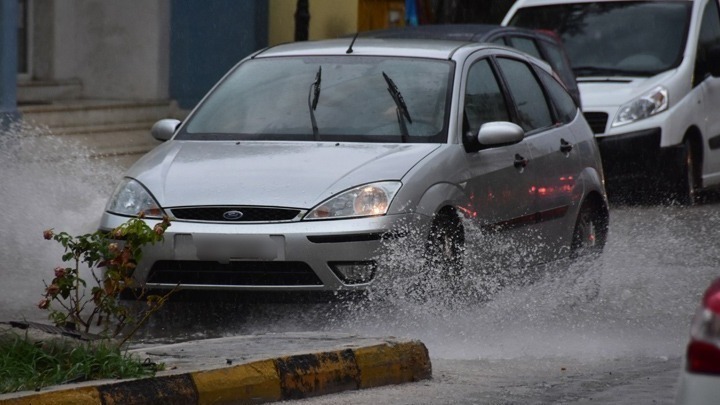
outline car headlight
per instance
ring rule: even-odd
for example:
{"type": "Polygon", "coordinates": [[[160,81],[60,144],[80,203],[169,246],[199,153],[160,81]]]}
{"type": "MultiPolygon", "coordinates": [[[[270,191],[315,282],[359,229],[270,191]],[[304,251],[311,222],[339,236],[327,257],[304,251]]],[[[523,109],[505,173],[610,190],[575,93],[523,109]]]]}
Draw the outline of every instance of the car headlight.
{"type": "Polygon", "coordinates": [[[669,105],[668,96],[668,91],[666,88],[659,86],[643,96],[636,99],[629,103],[624,105],[619,109],[618,113],[613,122],[612,127],[628,124],[651,116],[661,112],[667,110],[669,105]]]}
{"type": "Polygon", "coordinates": [[[135,180],[130,178],[124,178],[116,188],[106,207],[106,211],[119,215],[132,216],[140,216],[141,212],[146,218],[162,218],[164,213],[160,206],[142,184],[135,180]]]}
{"type": "Polygon", "coordinates": [[[401,182],[391,181],[387,181],[364,185],[348,190],[330,198],[317,206],[308,213],[304,218],[310,220],[346,218],[385,215],[393,198],[401,186],[401,182]]]}

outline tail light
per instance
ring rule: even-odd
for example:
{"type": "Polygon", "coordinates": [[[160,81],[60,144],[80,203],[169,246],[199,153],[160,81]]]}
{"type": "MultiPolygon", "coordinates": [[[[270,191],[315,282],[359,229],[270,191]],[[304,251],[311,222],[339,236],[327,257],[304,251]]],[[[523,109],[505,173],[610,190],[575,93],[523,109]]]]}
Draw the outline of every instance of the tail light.
{"type": "Polygon", "coordinates": [[[691,328],[691,340],[687,349],[687,370],[694,373],[713,374],[720,375],[720,279],[717,279],[707,290],[704,295],[701,306],[698,310],[693,320],[691,328]]]}

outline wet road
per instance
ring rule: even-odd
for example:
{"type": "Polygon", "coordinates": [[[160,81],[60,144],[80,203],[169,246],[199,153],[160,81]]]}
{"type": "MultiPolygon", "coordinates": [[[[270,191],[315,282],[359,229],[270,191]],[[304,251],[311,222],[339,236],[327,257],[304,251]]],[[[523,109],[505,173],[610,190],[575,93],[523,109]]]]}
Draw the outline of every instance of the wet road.
{"type": "MultiPolygon", "coordinates": [[[[707,284],[720,274],[720,203],[712,201],[696,207],[612,207],[609,244],[600,259],[569,266],[550,267],[528,284],[517,278],[496,291],[488,302],[448,291],[424,302],[414,299],[402,282],[377,292],[370,299],[347,302],[293,304],[238,302],[173,304],[143,332],[142,339],[188,338],[249,333],[317,330],[420,339],[428,346],[434,367],[433,381],[309,400],[312,404],[434,403],[672,403],[691,317],[707,284]]],[[[480,283],[492,282],[487,275],[475,274],[480,283]]]]}
{"type": "MultiPolygon", "coordinates": [[[[431,297],[414,296],[405,282],[417,263],[401,255],[390,258],[387,282],[366,300],[316,303],[191,302],[171,303],[137,337],[146,341],[182,340],[227,335],[290,331],[327,331],[421,339],[428,347],[435,367],[434,380],[405,387],[392,387],[328,399],[313,399],[310,403],[551,403],[632,403],[670,403],[691,317],[705,287],[720,273],[720,199],[696,207],[613,206],[608,245],[601,258],[592,262],[546,268],[535,274],[523,272],[496,274],[479,271],[478,258],[468,255],[467,289],[457,290],[439,286],[431,297]],[[482,294],[491,294],[491,300],[477,299],[482,294]]],[[[101,162],[78,158],[59,165],[44,155],[22,156],[22,148],[0,158],[3,180],[0,202],[6,211],[0,219],[0,257],[5,291],[0,296],[0,320],[13,319],[45,320],[45,313],[35,308],[44,288],[42,280],[50,278],[62,251],[41,238],[42,230],[49,228],[77,233],[93,231],[100,211],[127,161],[101,162]]],[[[483,248],[480,236],[471,252],[483,248]]],[[[47,153],[57,153],[58,147],[50,145],[47,153]]]]}

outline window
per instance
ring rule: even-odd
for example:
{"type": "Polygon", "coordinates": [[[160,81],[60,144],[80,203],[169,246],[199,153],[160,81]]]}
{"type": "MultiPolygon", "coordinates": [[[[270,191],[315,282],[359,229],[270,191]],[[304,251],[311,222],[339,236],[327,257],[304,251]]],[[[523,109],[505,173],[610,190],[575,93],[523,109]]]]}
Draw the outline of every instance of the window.
{"type": "Polygon", "coordinates": [[[182,132],[178,134],[178,139],[304,140],[311,141],[318,137],[323,141],[396,142],[408,136],[404,141],[423,143],[444,142],[447,138],[447,121],[453,64],[448,61],[417,58],[346,56],[306,56],[302,57],[261,57],[243,62],[225,78],[199,106],[182,132]],[[388,90],[391,82],[397,89],[400,102],[396,103],[388,90]],[[316,102],[315,108],[310,108],[308,104],[312,97],[316,102]],[[314,117],[317,125],[317,136],[311,124],[314,117]],[[320,79],[322,84],[316,88],[312,85],[320,79]]]}
{"type": "Polygon", "coordinates": [[[517,37],[510,37],[510,43],[512,47],[524,52],[537,58],[542,60],[542,56],[537,46],[533,40],[529,38],[517,37]]]}
{"type": "Polygon", "coordinates": [[[30,73],[30,32],[29,28],[30,18],[29,0],[18,0],[18,6],[17,37],[18,62],[17,73],[21,75],[26,75],[30,73]]]}
{"type": "Polygon", "coordinates": [[[553,122],[551,112],[541,86],[532,72],[531,68],[526,63],[511,59],[503,58],[498,58],[497,60],[516,106],[519,117],[519,125],[527,132],[538,129],[552,126],[553,122]]]}
{"type": "Polygon", "coordinates": [[[693,86],[701,83],[707,76],[709,72],[707,64],[707,52],[713,46],[720,45],[720,14],[718,11],[718,6],[715,0],[710,0],[706,6],[703,15],[701,28],[698,43],[693,82],[693,86]]]}
{"type": "Polygon", "coordinates": [[[539,70],[538,73],[550,96],[557,111],[559,120],[563,123],[570,123],[575,117],[578,109],[573,99],[563,86],[554,78],[549,74],[544,71],[539,70]]]}
{"type": "Polygon", "coordinates": [[[495,75],[487,59],[483,59],[472,65],[469,71],[466,86],[464,100],[464,133],[476,134],[482,125],[487,122],[500,121],[510,121],[506,101],[498,83],[495,75]]]}

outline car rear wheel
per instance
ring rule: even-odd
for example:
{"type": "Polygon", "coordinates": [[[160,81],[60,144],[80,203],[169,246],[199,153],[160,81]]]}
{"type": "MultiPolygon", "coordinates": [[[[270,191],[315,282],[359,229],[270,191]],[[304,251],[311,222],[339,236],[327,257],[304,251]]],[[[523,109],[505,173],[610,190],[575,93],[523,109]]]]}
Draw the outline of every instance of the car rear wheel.
{"type": "Polygon", "coordinates": [[[608,220],[606,212],[600,208],[599,204],[589,200],[584,202],[579,211],[574,229],[571,247],[571,257],[575,258],[591,254],[600,254],[604,248],[607,237],[608,224],[608,220]]]}

